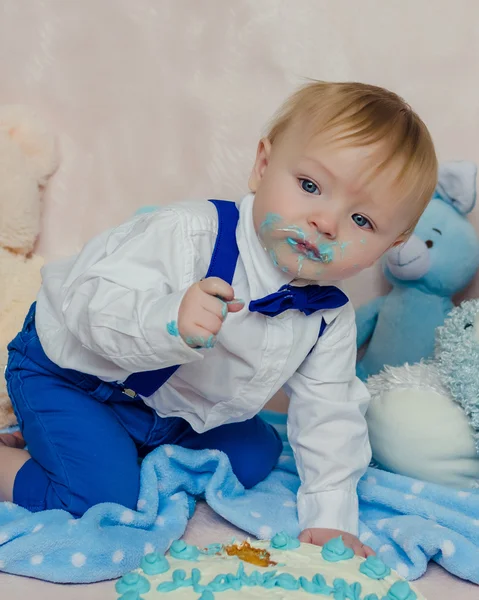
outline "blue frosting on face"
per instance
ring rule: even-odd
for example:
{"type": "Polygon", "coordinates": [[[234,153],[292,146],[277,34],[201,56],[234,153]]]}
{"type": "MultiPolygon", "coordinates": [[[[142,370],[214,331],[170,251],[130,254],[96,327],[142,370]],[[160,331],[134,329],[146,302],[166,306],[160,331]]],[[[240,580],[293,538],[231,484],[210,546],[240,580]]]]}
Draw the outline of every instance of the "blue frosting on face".
{"type": "Polygon", "coordinates": [[[150,589],[150,584],[146,578],[134,572],[132,572],[124,575],[120,580],[116,582],[115,587],[116,591],[120,594],[125,594],[128,592],[138,592],[139,594],[148,592],[150,589]]]}
{"type": "Polygon", "coordinates": [[[153,552],[148,554],[144,556],[141,562],[141,569],[148,575],[154,575],[161,574],[169,570],[170,566],[167,559],[162,555],[157,552],[153,552]]]}
{"type": "Polygon", "coordinates": [[[332,539],[325,544],[322,549],[322,555],[323,559],[329,562],[337,562],[350,559],[354,557],[354,552],[352,549],[345,546],[342,539],[342,536],[332,539]]]}
{"type": "Polygon", "coordinates": [[[195,546],[186,544],[183,540],[177,540],[172,543],[169,551],[171,556],[177,559],[193,561],[197,560],[200,553],[199,549],[195,546]]]}
{"type": "Polygon", "coordinates": [[[271,540],[270,547],[275,549],[282,550],[286,550],[295,549],[299,547],[300,543],[298,539],[290,536],[285,532],[278,532],[271,540]]]}
{"type": "Polygon", "coordinates": [[[388,576],[391,572],[391,569],[375,556],[370,556],[363,562],[362,562],[359,568],[360,572],[372,579],[381,580],[388,576]]]}

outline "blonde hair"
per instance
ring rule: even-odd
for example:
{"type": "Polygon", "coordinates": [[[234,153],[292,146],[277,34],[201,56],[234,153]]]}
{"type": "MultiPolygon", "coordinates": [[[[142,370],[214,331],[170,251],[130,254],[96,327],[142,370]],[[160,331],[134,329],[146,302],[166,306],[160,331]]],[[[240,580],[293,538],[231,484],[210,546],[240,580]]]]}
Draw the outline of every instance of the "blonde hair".
{"type": "Polygon", "coordinates": [[[433,142],[426,125],[405,101],[395,93],[377,86],[352,82],[339,83],[316,81],[303,86],[285,102],[273,119],[266,135],[273,145],[293,125],[302,125],[307,122],[311,136],[324,133],[334,129],[339,133],[335,137],[335,141],[344,141],[358,146],[380,143],[385,151],[385,159],[374,169],[376,173],[393,163],[401,166],[397,179],[403,196],[416,208],[415,215],[405,235],[410,235],[432,196],[437,182],[437,160],[433,142]]]}

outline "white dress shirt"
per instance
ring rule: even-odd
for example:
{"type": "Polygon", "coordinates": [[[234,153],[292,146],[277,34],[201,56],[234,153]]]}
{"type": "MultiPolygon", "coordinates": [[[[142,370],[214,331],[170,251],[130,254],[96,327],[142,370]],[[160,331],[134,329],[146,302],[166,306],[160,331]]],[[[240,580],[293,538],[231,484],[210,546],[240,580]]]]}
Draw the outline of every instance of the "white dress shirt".
{"type": "Polygon", "coordinates": [[[365,417],[369,396],[365,387],[355,376],[356,338],[354,312],[350,302],[341,308],[316,312],[309,316],[292,309],[272,318],[248,310],[249,301],[277,291],[283,285],[291,282],[291,277],[275,268],[260,243],[253,226],[252,209],[254,195],[248,195],[239,203],[240,217],[236,235],[240,253],[233,282],[236,297],[245,300],[245,309],[227,316],[213,349],[192,349],[179,337],[168,334],[167,323],[177,320],[179,307],[186,289],[206,275],[219,228],[216,209],[210,202],[183,202],[135,218],[92,239],[77,256],[44,266],[42,287],[38,295],[36,321],[39,338],[48,357],[59,366],[98,376],[105,381],[124,381],[131,373],[182,365],[158,391],[143,400],[161,416],[177,416],[186,419],[197,432],[254,417],[283,385],[289,394],[288,433],[302,483],[297,496],[300,527],[327,527],[357,533],[358,520],[357,483],[367,467],[371,456],[365,417]],[[318,342],[318,334],[323,317],[328,326],[318,342]]]}

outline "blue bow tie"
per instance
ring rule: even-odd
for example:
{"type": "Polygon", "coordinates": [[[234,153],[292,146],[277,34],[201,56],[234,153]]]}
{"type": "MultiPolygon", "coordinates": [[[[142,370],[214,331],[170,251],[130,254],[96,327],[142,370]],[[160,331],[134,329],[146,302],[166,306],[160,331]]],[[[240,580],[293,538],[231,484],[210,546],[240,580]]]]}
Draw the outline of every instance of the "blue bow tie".
{"type": "Polygon", "coordinates": [[[273,317],[289,309],[297,309],[307,315],[311,314],[318,310],[331,309],[337,308],[343,306],[348,302],[348,298],[341,290],[334,286],[329,286],[309,285],[302,287],[288,285],[284,285],[276,292],[259,299],[251,301],[248,308],[252,312],[258,312],[267,316],[273,317]]]}

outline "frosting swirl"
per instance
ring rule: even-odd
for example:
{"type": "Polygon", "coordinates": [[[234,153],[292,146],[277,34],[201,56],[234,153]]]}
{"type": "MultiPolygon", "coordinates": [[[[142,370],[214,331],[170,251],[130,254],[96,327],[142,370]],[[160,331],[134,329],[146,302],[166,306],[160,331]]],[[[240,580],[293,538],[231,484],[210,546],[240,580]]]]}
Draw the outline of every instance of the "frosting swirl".
{"type": "Polygon", "coordinates": [[[299,548],[300,544],[299,540],[290,536],[286,532],[282,531],[274,535],[271,541],[270,546],[275,549],[282,550],[289,550],[299,548]]]}
{"type": "Polygon", "coordinates": [[[171,556],[177,559],[192,561],[196,561],[200,553],[197,547],[193,545],[186,544],[183,540],[176,540],[171,544],[169,552],[171,556]]]}
{"type": "Polygon", "coordinates": [[[378,557],[374,556],[369,556],[365,561],[360,564],[359,570],[361,573],[372,579],[379,580],[383,579],[391,573],[391,569],[381,561],[378,557]]]}
{"type": "Polygon", "coordinates": [[[322,549],[322,555],[323,559],[329,562],[337,562],[350,559],[354,557],[354,551],[350,548],[346,547],[343,542],[342,536],[332,539],[325,544],[322,549]]]}
{"type": "Polygon", "coordinates": [[[417,596],[406,581],[397,581],[392,585],[387,594],[386,600],[416,600],[417,596]]]}

